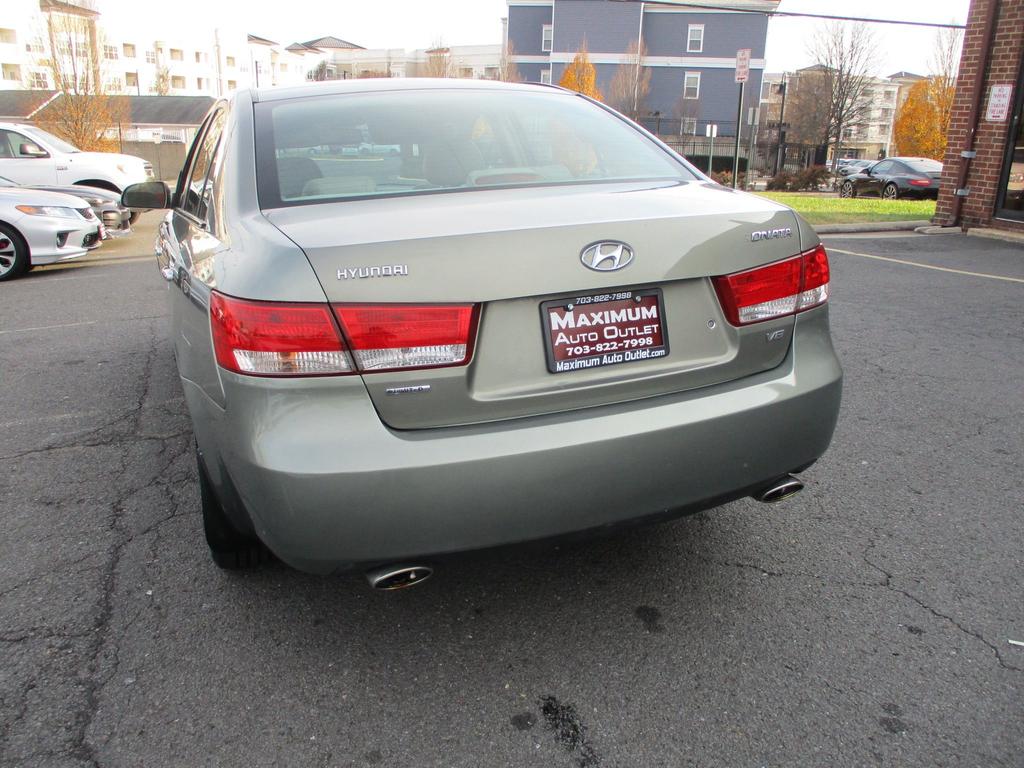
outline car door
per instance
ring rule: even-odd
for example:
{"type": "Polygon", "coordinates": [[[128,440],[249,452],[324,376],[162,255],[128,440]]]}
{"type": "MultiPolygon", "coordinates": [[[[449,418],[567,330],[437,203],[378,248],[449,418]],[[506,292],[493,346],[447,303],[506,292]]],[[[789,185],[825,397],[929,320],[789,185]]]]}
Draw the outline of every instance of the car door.
{"type": "Polygon", "coordinates": [[[38,144],[31,138],[17,131],[6,129],[0,129],[0,174],[11,179],[21,185],[55,184],[57,180],[55,159],[49,153],[39,156],[22,151],[31,145],[38,148],[38,144]]]}
{"type": "Polygon", "coordinates": [[[216,221],[215,190],[219,190],[219,169],[224,153],[218,154],[227,118],[227,108],[219,105],[211,113],[195,140],[175,193],[174,206],[161,225],[158,240],[158,256],[164,276],[171,284],[172,323],[176,355],[181,376],[198,385],[218,402],[222,400],[219,381],[210,345],[209,302],[213,257],[222,246],[216,221]]]}
{"type": "Polygon", "coordinates": [[[890,173],[893,165],[892,161],[884,160],[875,164],[865,171],[864,178],[859,185],[858,194],[865,195],[880,195],[888,174],[890,173]]]}

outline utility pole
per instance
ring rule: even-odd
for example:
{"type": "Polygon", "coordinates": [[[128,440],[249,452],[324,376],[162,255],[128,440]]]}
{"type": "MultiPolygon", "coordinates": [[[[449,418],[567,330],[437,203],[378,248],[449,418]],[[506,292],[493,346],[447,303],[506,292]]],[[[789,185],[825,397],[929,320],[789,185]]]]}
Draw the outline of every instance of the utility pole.
{"type": "Polygon", "coordinates": [[[786,73],[783,73],[783,78],[780,87],[782,97],[778,127],[778,145],[775,166],[775,172],[776,176],[783,169],[785,164],[786,150],[785,146],[786,138],[785,124],[784,122],[786,99],[788,88],[787,86],[786,73]]]}

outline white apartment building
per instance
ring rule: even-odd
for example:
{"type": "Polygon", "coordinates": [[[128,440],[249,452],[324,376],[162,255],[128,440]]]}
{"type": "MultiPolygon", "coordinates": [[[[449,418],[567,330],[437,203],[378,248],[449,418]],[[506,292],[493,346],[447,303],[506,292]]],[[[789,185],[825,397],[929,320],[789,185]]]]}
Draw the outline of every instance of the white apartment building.
{"type": "MultiPolygon", "coordinates": [[[[236,30],[215,29],[210,31],[198,30],[185,37],[166,36],[157,31],[150,35],[140,31],[129,35],[118,32],[104,21],[102,0],[92,3],[57,0],[5,0],[0,7],[0,89],[54,89],[51,72],[44,62],[51,55],[48,22],[51,14],[76,18],[75,29],[95,28],[97,46],[102,48],[101,75],[112,92],[129,95],[149,95],[165,89],[167,95],[193,95],[222,96],[239,87],[298,84],[306,81],[307,75],[328,53],[305,46],[288,46],[236,30]]],[[[71,45],[60,40],[58,54],[67,57],[72,55],[71,45]]],[[[77,42],[84,47],[90,43],[83,35],[77,42]]]]}
{"type": "MultiPolygon", "coordinates": [[[[102,54],[99,71],[110,92],[125,95],[223,96],[238,88],[303,84],[322,61],[326,64],[328,78],[423,76],[432,49],[368,49],[332,36],[286,44],[235,29],[204,29],[199,25],[185,36],[147,30],[141,21],[130,33],[121,31],[125,24],[107,24],[104,17],[104,0],[1,0],[0,5],[0,90],[54,90],[53,75],[45,62],[50,56],[50,22],[62,30],[60,19],[73,18],[78,40],[57,39],[58,54],[68,60],[78,50],[87,51],[93,43],[102,54]]],[[[497,79],[502,45],[451,46],[443,50],[450,60],[453,77],[497,79]]]]}

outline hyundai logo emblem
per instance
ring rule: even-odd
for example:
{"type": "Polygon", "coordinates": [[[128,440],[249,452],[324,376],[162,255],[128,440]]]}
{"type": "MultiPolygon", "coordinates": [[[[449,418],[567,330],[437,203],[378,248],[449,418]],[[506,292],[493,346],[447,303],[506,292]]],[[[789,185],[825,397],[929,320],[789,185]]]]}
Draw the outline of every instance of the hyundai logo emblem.
{"type": "Polygon", "coordinates": [[[625,268],[633,261],[634,253],[630,245],[617,241],[605,241],[592,244],[584,248],[581,254],[581,262],[590,269],[603,272],[614,271],[625,268]]]}

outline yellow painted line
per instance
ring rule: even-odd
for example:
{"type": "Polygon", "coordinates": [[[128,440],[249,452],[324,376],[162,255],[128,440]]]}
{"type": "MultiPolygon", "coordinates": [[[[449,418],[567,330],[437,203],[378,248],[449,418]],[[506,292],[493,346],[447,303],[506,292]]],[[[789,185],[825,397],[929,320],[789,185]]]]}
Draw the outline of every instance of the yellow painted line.
{"type": "Polygon", "coordinates": [[[928,269],[949,273],[1019,283],[1024,283],[1024,278],[1017,278],[943,267],[906,260],[869,254],[826,246],[826,250],[830,253],[840,253],[872,259],[928,269]]]}

